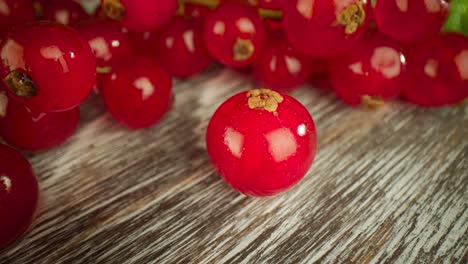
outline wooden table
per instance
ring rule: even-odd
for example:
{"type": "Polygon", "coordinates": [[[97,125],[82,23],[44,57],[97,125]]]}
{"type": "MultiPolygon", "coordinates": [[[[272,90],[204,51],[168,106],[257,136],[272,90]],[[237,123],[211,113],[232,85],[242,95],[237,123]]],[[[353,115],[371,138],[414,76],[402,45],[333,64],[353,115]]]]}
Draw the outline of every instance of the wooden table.
{"type": "Polygon", "coordinates": [[[204,135],[209,118],[220,103],[235,93],[255,86],[247,77],[226,69],[215,69],[189,81],[176,83],[176,102],[174,108],[163,122],[149,130],[129,131],[114,123],[103,110],[97,98],[90,99],[83,108],[83,121],[77,134],[63,147],[31,157],[40,181],[43,196],[38,217],[31,231],[19,242],[0,254],[0,263],[205,263],[299,263],[330,262],[379,263],[388,262],[411,263],[466,263],[468,259],[468,106],[430,110],[411,106],[400,102],[392,103],[377,112],[366,112],[346,106],[338,101],[332,93],[304,87],[292,94],[309,108],[315,120],[319,135],[319,151],[313,167],[303,181],[293,189],[276,197],[256,199],[241,195],[230,189],[213,170],[206,153],[204,135]]]}

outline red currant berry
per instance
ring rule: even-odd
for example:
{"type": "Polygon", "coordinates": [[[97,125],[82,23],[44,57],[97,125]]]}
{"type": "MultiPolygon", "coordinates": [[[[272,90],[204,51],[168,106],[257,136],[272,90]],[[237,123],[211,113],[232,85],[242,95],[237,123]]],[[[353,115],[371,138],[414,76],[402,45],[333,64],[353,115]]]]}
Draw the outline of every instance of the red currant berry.
{"type": "Polygon", "coordinates": [[[379,31],[395,39],[405,43],[423,40],[436,36],[439,32],[444,24],[448,14],[448,3],[444,0],[378,0],[374,8],[374,18],[377,24],[379,31]]]}
{"type": "Polygon", "coordinates": [[[78,32],[66,26],[50,22],[37,22],[26,26],[10,33],[0,46],[0,76],[8,87],[7,91],[29,108],[36,112],[50,112],[63,111],[74,108],[84,101],[94,86],[96,66],[95,59],[87,42],[81,38],[78,32]]]}
{"type": "Polygon", "coordinates": [[[79,109],[75,108],[67,111],[54,113],[33,113],[17,102],[8,98],[5,92],[0,91],[0,136],[8,144],[25,151],[40,151],[52,148],[63,143],[75,133],[79,122],[79,109]]]}
{"type": "Polygon", "coordinates": [[[363,38],[355,48],[353,52],[330,61],[330,79],[332,86],[338,97],[348,104],[353,105],[360,105],[365,108],[372,109],[382,106],[385,101],[397,97],[401,91],[401,87],[405,84],[406,69],[405,58],[401,52],[399,43],[379,34],[372,34],[363,38]]]}
{"type": "Polygon", "coordinates": [[[211,58],[205,47],[202,34],[202,25],[199,20],[191,19],[186,19],[182,17],[176,17],[166,28],[159,32],[155,39],[152,40],[156,53],[156,57],[158,60],[169,72],[178,77],[187,77],[199,73],[208,67],[211,61],[211,58]]]}
{"type": "Polygon", "coordinates": [[[77,24],[78,22],[83,20],[89,17],[89,16],[84,10],[80,4],[72,0],[45,0],[41,1],[42,12],[45,19],[66,25],[72,26],[77,24]]]}
{"type": "Polygon", "coordinates": [[[213,57],[220,62],[226,65],[234,67],[242,67],[251,64],[260,52],[264,45],[266,36],[265,28],[261,19],[253,7],[247,6],[234,1],[227,1],[221,5],[209,15],[205,22],[204,33],[204,39],[208,50],[213,57]]]}
{"type": "Polygon", "coordinates": [[[172,79],[165,71],[156,64],[150,60],[142,57],[131,57],[121,61],[112,67],[112,72],[104,82],[101,91],[105,106],[114,118],[130,128],[136,129],[149,127],[159,121],[169,109],[172,99],[172,79]]]}
{"type": "Polygon", "coordinates": [[[39,192],[37,181],[31,166],[27,160],[18,152],[6,145],[0,144],[0,249],[4,248],[22,235],[29,227],[34,217],[37,205],[39,192]]]}
{"type": "Polygon", "coordinates": [[[102,10],[108,17],[120,21],[122,26],[131,31],[143,32],[146,31],[157,30],[169,22],[175,13],[178,7],[177,0],[150,0],[152,1],[144,0],[102,0],[102,10]]]}
{"type": "Polygon", "coordinates": [[[0,0],[0,37],[4,35],[14,27],[19,26],[27,22],[32,21],[36,18],[35,17],[32,0],[0,0]]]}
{"type": "Polygon", "coordinates": [[[285,10],[287,6],[290,1],[288,0],[258,0],[257,8],[258,7],[263,9],[274,10],[285,10]]]}
{"type": "Polygon", "coordinates": [[[281,34],[278,36],[270,36],[264,48],[254,64],[253,68],[255,75],[259,81],[270,88],[277,90],[285,90],[294,88],[304,83],[308,79],[310,72],[310,68],[308,63],[308,59],[298,54],[288,43],[281,34]]]}
{"type": "Polygon", "coordinates": [[[317,57],[332,57],[343,54],[350,50],[365,31],[369,23],[369,14],[371,11],[370,1],[364,0],[294,0],[289,4],[284,17],[284,28],[288,39],[293,47],[303,55],[317,57]]]}
{"type": "Polygon", "coordinates": [[[110,20],[94,20],[87,23],[80,24],[77,28],[78,31],[91,47],[93,51],[96,61],[98,67],[106,67],[112,64],[117,60],[127,56],[131,53],[130,43],[126,32],[121,28],[117,22],[110,20]]]}
{"type": "Polygon", "coordinates": [[[226,101],[217,109],[209,124],[206,139],[208,153],[215,167],[224,180],[235,189],[242,193],[253,196],[263,196],[272,195],[283,191],[291,187],[302,179],[311,166],[316,152],[317,137],[314,122],[307,109],[296,100],[290,96],[266,89],[258,89],[237,94],[226,101]]]}
{"type": "Polygon", "coordinates": [[[431,40],[409,47],[405,52],[407,60],[408,75],[412,79],[403,88],[402,95],[409,101],[418,105],[432,107],[454,104],[468,98],[468,38],[462,35],[452,34],[443,34],[431,40]]]}

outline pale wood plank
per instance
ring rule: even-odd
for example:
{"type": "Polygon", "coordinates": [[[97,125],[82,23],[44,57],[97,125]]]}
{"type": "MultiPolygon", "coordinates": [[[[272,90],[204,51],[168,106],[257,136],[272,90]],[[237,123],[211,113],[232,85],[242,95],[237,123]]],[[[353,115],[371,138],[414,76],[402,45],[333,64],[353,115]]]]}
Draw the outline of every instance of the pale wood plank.
{"type": "Polygon", "coordinates": [[[0,254],[0,263],[92,263],[96,262],[141,263],[150,262],[169,263],[297,263],[330,262],[378,263],[387,262],[412,263],[467,263],[468,201],[468,106],[429,110],[394,102],[378,112],[366,112],[342,105],[331,93],[304,87],[292,94],[309,108],[315,119],[319,135],[319,152],[313,168],[300,184],[285,194],[273,198],[255,199],[237,194],[224,184],[212,169],[204,148],[204,133],[211,115],[222,101],[237,92],[256,86],[248,78],[230,70],[214,69],[208,73],[176,85],[176,102],[173,110],[161,124],[144,131],[128,131],[112,122],[94,97],[83,108],[83,122],[76,136],[63,147],[32,157],[32,162],[40,179],[43,196],[40,213],[34,227],[23,240],[0,254]]]}

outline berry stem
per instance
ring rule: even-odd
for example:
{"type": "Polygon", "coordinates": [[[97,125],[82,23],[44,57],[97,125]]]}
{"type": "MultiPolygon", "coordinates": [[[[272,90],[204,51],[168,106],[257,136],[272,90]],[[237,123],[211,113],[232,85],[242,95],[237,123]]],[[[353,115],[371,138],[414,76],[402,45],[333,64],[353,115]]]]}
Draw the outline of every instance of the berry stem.
{"type": "Polygon", "coordinates": [[[341,25],[345,27],[345,33],[348,35],[355,33],[361,24],[362,25],[364,22],[366,17],[366,13],[364,9],[364,7],[362,3],[355,3],[357,4],[352,4],[343,9],[338,16],[335,25],[341,25]]]}
{"type": "Polygon", "coordinates": [[[124,18],[125,14],[125,8],[122,3],[118,0],[103,0],[102,6],[104,14],[108,17],[115,20],[121,20],[124,18]]]}
{"type": "Polygon", "coordinates": [[[278,19],[278,20],[282,19],[283,13],[282,11],[278,10],[274,10],[259,8],[258,11],[260,16],[263,18],[278,19]]]}
{"type": "Polygon", "coordinates": [[[9,89],[15,94],[20,97],[25,98],[30,98],[36,95],[37,95],[37,89],[35,85],[28,75],[18,70],[13,70],[4,78],[4,82],[9,89]]]}
{"type": "Polygon", "coordinates": [[[96,72],[99,74],[107,74],[111,72],[112,71],[112,67],[109,66],[105,67],[98,67],[100,66],[96,67],[96,72]]]}
{"type": "Polygon", "coordinates": [[[285,99],[278,93],[272,90],[268,89],[255,89],[247,92],[248,104],[249,108],[254,109],[258,109],[265,110],[269,112],[276,112],[280,103],[285,99]]]}
{"type": "Polygon", "coordinates": [[[239,37],[233,47],[233,57],[235,61],[241,61],[248,60],[253,54],[255,50],[255,48],[251,40],[244,39],[240,38],[239,37]]]}
{"type": "Polygon", "coordinates": [[[365,110],[369,111],[373,111],[378,109],[384,106],[385,102],[384,101],[381,97],[365,95],[361,97],[361,107],[365,110]]]}

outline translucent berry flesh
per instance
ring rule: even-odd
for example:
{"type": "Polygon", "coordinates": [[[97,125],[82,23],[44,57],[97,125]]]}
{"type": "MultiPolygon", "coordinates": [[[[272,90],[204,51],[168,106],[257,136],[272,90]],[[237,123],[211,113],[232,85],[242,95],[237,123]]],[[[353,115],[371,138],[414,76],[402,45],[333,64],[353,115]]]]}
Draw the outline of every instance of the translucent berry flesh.
{"type": "Polygon", "coordinates": [[[276,90],[285,90],[294,88],[304,83],[309,78],[310,70],[308,59],[298,54],[288,43],[286,39],[282,35],[276,36],[271,35],[260,55],[255,62],[253,68],[255,75],[260,82],[270,88],[276,90]]]}
{"type": "Polygon", "coordinates": [[[164,28],[153,40],[153,46],[156,51],[156,58],[172,75],[179,77],[187,77],[201,72],[208,67],[211,61],[211,57],[206,49],[203,39],[201,21],[194,19],[188,19],[181,17],[177,17],[172,20],[171,24],[164,28]]]}
{"type": "Polygon", "coordinates": [[[34,217],[38,200],[38,186],[37,181],[30,164],[20,153],[9,147],[0,143],[0,249],[4,248],[17,239],[28,229],[34,217]]]}
{"type": "Polygon", "coordinates": [[[89,16],[84,10],[80,4],[72,0],[41,0],[42,6],[41,4],[44,19],[70,26],[74,26],[79,22],[83,20],[88,18],[89,16]]]}
{"type": "Polygon", "coordinates": [[[266,36],[264,25],[255,8],[244,5],[234,1],[228,1],[223,3],[206,18],[204,29],[204,38],[206,46],[211,55],[218,61],[228,66],[237,67],[243,67],[251,64],[261,51],[264,45],[266,36]]]}
{"type": "Polygon", "coordinates": [[[289,4],[284,17],[284,27],[288,40],[295,49],[303,55],[317,57],[332,57],[343,54],[350,50],[365,31],[369,22],[369,14],[371,11],[370,1],[364,0],[294,0],[289,4]]]}
{"type": "Polygon", "coordinates": [[[0,91],[0,136],[5,142],[14,147],[26,151],[43,151],[60,145],[70,138],[76,131],[79,121],[79,109],[75,108],[67,111],[54,113],[34,113],[14,100],[10,100],[5,92],[0,91]]]}
{"type": "Polygon", "coordinates": [[[110,18],[120,21],[121,25],[131,31],[142,32],[155,30],[159,29],[169,22],[177,10],[177,0],[150,0],[152,1],[144,0],[102,0],[102,11],[110,18]]]}
{"type": "Polygon", "coordinates": [[[403,87],[403,97],[409,101],[418,105],[429,107],[434,107],[455,104],[468,98],[468,38],[454,33],[443,34],[431,40],[409,47],[405,52],[407,60],[408,74],[411,78],[409,82],[403,87]]]}
{"type": "Polygon", "coordinates": [[[35,17],[32,0],[0,0],[0,38],[3,36],[14,27],[19,26],[27,22],[34,21],[35,17]]]}
{"type": "Polygon", "coordinates": [[[316,150],[316,132],[313,120],[306,108],[290,96],[265,89],[259,89],[240,93],[230,98],[219,107],[210,121],[207,132],[207,148],[210,158],[221,177],[230,185],[239,192],[252,196],[265,196],[277,194],[291,187],[301,180],[309,169],[313,161],[316,150]]]}
{"type": "Polygon", "coordinates": [[[348,104],[357,106],[359,105],[365,108],[376,108],[382,105],[386,101],[397,97],[400,93],[401,89],[406,82],[406,62],[401,50],[399,43],[380,34],[372,34],[363,38],[356,46],[353,52],[330,61],[329,70],[330,79],[332,86],[338,97],[348,104]]]}
{"type": "Polygon", "coordinates": [[[374,18],[377,24],[379,31],[391,37],[404,43],[408,43],[427,39],[436,36],[444,24],[448,14],[448,3],[444,0],[378,0],[374,8],[374,18]]]}
{"type": "Polygon", "coordinates": [[[98,67],[105,67],[109,66],[118,60],[129,55],[132,51],[130,45],[127,33],[120,26],[117,22],[110,20],[103,20],[99,19],[99,20],[90,21],[86,23],[81,24],[76,28],[81,35],[89,44],[93,51],[96,61],[98,67]]]}
{"type": "Polygon", "coordinates": [[[112,116],[118,121],[130,128],[136,129],[148,127],[158,122],[165,114],[169,110],[172,100],[172,81],[170,75],[165,72],[162,68],[150,60],[142,57],[130,57],[127,59],[123,60],[112,66],[112,71],[104,81],[101,91],[105,106],[112,116]]]}
{"type": "Polygon", "coordinates": [[[88,43],[80,36],[78,32],[66,26],[51,22],[37,22],[23,27],[10,33],[0,45],[0,77],[8,88],[7,91],[17,100],[36,112],[54,112],[68,110],[74,108],[84,101],[92,89],[95,82],[96,63],[88,43]]]}

